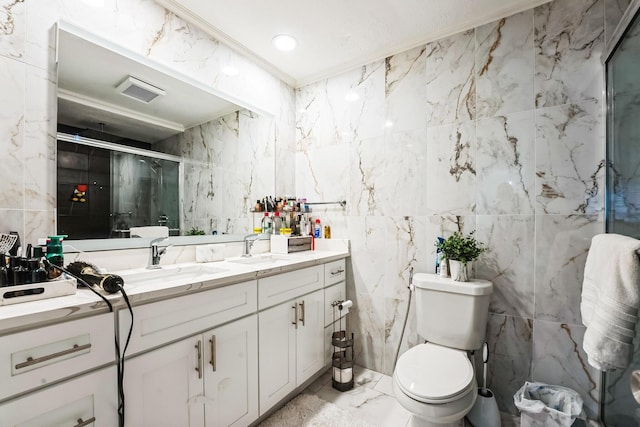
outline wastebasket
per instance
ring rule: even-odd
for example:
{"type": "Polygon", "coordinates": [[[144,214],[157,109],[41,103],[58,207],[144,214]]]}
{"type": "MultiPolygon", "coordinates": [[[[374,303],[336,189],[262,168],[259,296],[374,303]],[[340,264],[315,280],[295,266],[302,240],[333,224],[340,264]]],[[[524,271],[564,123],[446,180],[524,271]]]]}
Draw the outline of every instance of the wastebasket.
{"type": "Polygon", "coordinates": [[[579,394],[574,390],[564,387],[536,382],[525,382],[525,384],[518,390],[514,396],[514,401],[515,405],[521,412],[521,427],[566,427],[571,426],[575,419],[582,415],[582,410],[583,402],[579,394]]]}

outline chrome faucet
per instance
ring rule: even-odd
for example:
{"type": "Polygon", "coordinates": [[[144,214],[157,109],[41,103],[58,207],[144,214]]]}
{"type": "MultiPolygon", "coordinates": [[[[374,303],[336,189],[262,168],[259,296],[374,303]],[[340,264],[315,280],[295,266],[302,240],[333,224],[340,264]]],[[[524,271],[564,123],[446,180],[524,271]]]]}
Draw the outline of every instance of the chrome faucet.
{"type": "Polygon", "coordinates": [[[244,241],[244,245],[243,252],[241,256],[244,257],[251,257],[251,250],[253,246],[258,239],[260,235],[255,233],[247,235],[243,238],[244,241]],[[251,237],[254,237],[254,239],[250,240],[251,237]]]}
{"type": "Polygon", "coordinates": [[[158,244],[167,240],[168,240],[168,237],[162,237],[151,240],[150,245],[150,262],[146,269],[158,269],[162,267],[159,265],[161,257],[166,253],[167,248],[171,246],[171,244],[159,250],[158,244]]]}

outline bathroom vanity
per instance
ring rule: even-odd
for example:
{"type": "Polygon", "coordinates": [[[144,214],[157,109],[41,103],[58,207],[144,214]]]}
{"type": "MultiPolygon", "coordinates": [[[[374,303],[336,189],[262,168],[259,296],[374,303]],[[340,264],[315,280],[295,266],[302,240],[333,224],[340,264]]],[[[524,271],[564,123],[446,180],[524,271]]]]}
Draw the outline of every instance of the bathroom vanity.
{"type": "MultiPolygon", "coordinates": [[[[121,271],[133,310],[133,330],[126,355],[124,386],[127,426],[245,426],[253,423],[310,382],[330,364],[330,344],[326,337],[332,326],[331,302],[345,297],[346,259],[349,255],[347,242],[344,250],[312,251],[290,255],[263,254],[206,264],[186,263],[165,266],[152,272],[143,268],[121,271]]],[[[123,348],[132,321],[130,312],[119,294],[108,295],[115,312],[110,312],[103,301],[85,289],[79,289],[75,295],[0,307],[0,410],[2,424],[31,426],[66,425],[76,427],[92,425],[110,427],[118,425],[118,404],[114,333],[123,348]]]]}

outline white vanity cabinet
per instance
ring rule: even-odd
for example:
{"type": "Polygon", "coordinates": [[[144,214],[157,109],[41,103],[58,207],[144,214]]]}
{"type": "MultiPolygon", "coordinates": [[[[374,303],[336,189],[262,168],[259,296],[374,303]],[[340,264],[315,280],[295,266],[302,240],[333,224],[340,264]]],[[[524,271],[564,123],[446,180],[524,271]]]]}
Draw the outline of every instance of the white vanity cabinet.
{"type": "Polygon", "coordinates": [[[10,401],[0,405],[0,425],[8,427],[49,427],[53,426],[76,427],[88,426],[101,427],[113,427],[118,425],[116,375],[116,367],[112,366],[57,384],[10,401]]]}
{"type": "Polygon", "coordinates": [[[263,414],[305,381],[325,366],[324,351],[324,266],[316,266],[258,280],[259,298],[259,311],[260,393],[260,413],[263,414]]]}
{"type": "MultiPolygon", "coordinates": [[[[134,321],[139,327],[133,347],[137,353],[150,345],[157,345],[177,337],[188,337],[127,359],[125,371],[125,389],[127,405],[127,427],[168,426],[210,427],[215,426],[245,426],[258,419],[258,370],[256,281],[251,281],[134,308],[134,321]],[[233,321],[200,333],[204,324],[214,326],[229,320],[233,321]]],[[[123,312],[121,317],[126,320],[127,316],[123,312]]]]}

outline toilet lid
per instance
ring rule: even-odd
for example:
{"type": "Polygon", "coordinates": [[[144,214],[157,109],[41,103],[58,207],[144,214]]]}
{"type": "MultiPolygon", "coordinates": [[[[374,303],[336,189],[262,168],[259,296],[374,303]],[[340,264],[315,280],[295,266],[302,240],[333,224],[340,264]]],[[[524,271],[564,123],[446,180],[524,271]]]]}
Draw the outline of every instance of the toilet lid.
{"type": "Polygon", "coordinates": [[[466,390],[474,379],[473,368],[465,352],[429,343],[418,345],[404,353],[398,361],[394,374],[398,384],[404,393],[416,400],[423,401],[444,400],[460,394],[466,390]]]}

